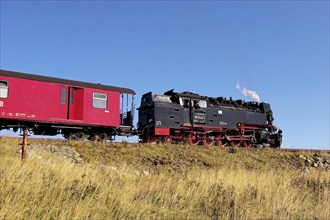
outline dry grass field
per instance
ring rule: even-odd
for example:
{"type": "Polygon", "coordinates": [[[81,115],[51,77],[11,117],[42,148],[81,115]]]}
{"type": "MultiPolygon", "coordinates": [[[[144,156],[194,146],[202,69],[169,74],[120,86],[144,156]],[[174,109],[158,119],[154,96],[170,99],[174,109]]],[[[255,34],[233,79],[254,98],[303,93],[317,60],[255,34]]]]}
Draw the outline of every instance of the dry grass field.
{"type": "MultiPolygon", "coordinates": [[[[311,167],[298,156],[302,154],[306,157],[312,157],[314,152],[285,152],[278,150],[235,149],[220,147],[202,147],[117,143],[66,142],[55,140],[29,139],[34,152],[29,153],[28,160],[23,164],[20,159],[19,146],[21,140],[13,138],[0,138],[0,219],[330,219],[330,170],[311,167]],[[56,148],[64,145],[76,150],[82,159],[78,163],[56,153],[56,148]],[[49,145],[49,152],[37,147],[49,145]]],[[[330,157],[330,152],[321,152],[321,156],[330,157]]]]}

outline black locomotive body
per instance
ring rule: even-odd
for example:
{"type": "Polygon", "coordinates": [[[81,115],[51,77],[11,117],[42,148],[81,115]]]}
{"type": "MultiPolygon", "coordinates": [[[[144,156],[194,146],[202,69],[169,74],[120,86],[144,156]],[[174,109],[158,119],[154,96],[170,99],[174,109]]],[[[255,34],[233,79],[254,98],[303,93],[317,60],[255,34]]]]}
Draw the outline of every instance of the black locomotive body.
{"type": "Polygon", "coordinates": [[[208,97],[188,92],[178,93],[171,90],[162,95],[154,94],[150,92],[143,95],[141,99],[141,106],[138,108],[139,112],[138,129],[141,133],[139,137],[142,142],[188,143],[194,145],[202,144],[205,145],[221,145],[242,146],[249,147],[253,146],[262,147],[280,147],[282,140],[282,131],[277,129],[273,124],[273,116],[270,104],[262,102],[246,102],[242,100],[234,100],[221,97],[215,98],[208,97]]]}

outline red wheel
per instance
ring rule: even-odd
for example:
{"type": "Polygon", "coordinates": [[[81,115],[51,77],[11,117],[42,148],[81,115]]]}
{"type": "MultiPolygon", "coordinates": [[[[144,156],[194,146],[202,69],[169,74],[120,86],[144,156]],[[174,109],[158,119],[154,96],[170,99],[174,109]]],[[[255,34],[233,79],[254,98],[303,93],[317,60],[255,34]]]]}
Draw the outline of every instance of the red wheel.
{"type": "Polygon", "coordinates": [[[240,143],[240,141],[236,141],[232,140],[231,142],[230,140],[230,144],[232,147],[236,147],[240,146],[241,141],[240,143]]]}
{"type": "Polygon", "coordinates": [[[243,146],[248,148],[252,147],[252,142],[248,140],[245,140],[241,143],[243,143],[243,146]]]}
{"type": "Polygon", "coordinates": [[[171,144],[172,142],[172,138],[170,136],[166,136],[168,137],[165,137],[164,142],[166,144],[171,144]]]}
{"type": "Polygon", "coordinates": [[[213,146],[215,142],[215,140],[213,136],[211,136],[207,137],[206,135],[204,136],[202,142],[203,140],[203,145],[206,146],[213,146]]]}
{"type": "Polygon", "coordinates": [[[147,143],[157,143],[158,142],[158,138],[157,138],[153,136],[149,136],[147,139],[147,143]]]}
{"type": "Polygon", "coordinates": [[[190,145],[194,145],[194,146],[199,144],[201,140],[199,139],[198,138],[195,134],[189,134],[188,138],[188,142],[190,145]]]}
{"type": "Polygon", "coordinates": [[[223,141],[222,136],[223,135],[218,135],[217,137],[216,135],[215,142],[217,146],[224,146],[227,144],[223,141]]]}

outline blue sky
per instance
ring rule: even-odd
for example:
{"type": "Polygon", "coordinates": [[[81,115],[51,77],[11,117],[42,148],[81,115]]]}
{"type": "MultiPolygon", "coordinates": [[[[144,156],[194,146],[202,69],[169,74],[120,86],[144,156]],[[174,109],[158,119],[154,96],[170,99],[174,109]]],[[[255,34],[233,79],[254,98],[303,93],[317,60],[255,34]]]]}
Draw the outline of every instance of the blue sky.
{"type": "Polygon", "coordinates": [[[276,125],[283,130],[284,138],[282,146],[296,148],[320,148],[329,149],[329,1],[141,1],[1,1],[0,34],[0,68],[10,70],[105,84],[132,88],[137,92],[136,101],[138,107],[140,95],[150,91],[161,93],[173,88],[177,91],[189,91],[209,96],[231,96],[235,99],[253,100],[243,95],[235,86],[237,83],[257,93],[262,101],[271,103],[273,109],[276,125]]]}

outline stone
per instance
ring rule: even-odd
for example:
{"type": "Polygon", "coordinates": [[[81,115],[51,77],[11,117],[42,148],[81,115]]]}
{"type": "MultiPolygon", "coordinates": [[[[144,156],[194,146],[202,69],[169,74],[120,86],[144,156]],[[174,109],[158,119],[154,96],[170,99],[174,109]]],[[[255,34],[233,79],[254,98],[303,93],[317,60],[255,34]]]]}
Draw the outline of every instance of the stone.
{"type": "Polygon", "coordinates": [[[143,173],[144,176],[149,176],[151,174],[149,172],[144,170],[143,173]]]}
{"type": "Polygon", "coordinates": [[[81,158],[76,158],[75,157],[74,162],[78,163],[82,163],[83,161],[83,159],[81,158]]]}
{"type": "Polygon", "coordinates": [[[323,162],[323,158],[318,156],[313,158],[315,159],[314,160],[318,162],[323,162]]]}
{"type": "Polygon", "coordinates": [[[100,165],[100,168],[101,170],[114,171],[118,173],[119,173],[118,169],[116,167],[112,166],[110,166],[100,165]]]}
{"type": "Polygon", "coordinates": [[[134,170],[133,173],[135,176],[140,176],[140,172],[136,170],[134,170]]]}

